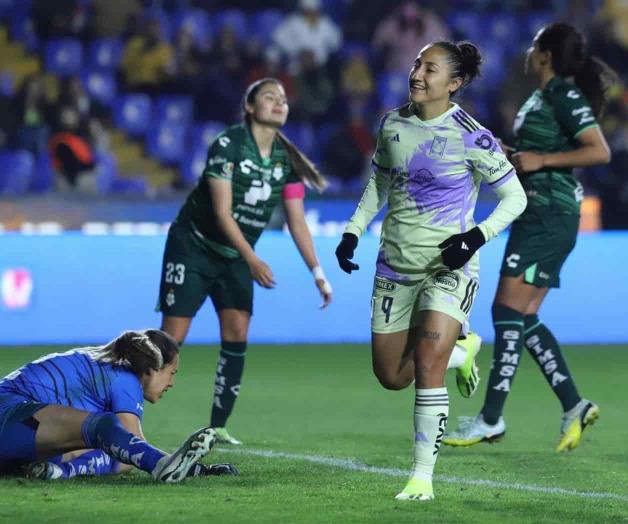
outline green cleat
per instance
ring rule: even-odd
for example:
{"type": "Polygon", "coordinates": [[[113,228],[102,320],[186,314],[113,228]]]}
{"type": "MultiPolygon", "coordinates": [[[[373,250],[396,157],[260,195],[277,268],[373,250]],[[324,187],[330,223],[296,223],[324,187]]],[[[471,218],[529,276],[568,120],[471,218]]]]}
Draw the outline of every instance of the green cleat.
{"type": "Polygon", "coordinates": [[[431,480],[427,480],[421,477],[412,476],[409,480],[403,491],[396,495],[395,500],[424,501],[433,500],[434,496],[432,484],[431,480]]]}
{"type": "Polygon", "coordinates": [[[475,359],[481,348],[481,339],[475,332],[469,332],[465,339],[461,339],[457,341],[457,345],[461,346],[466,352],[467,356],[464,364],[456,369],[456,381],[460,394],[465,398],[471,397],[477,390],[480,380],[479,373],[479,369],[475,361],[475,359]]]}
{"type": "Polygon", "coordinates": [[[215,428],[216,438],[216,442],[220,444],[242,445],[242,442],[231,436],[228,432],[225,427],[215,428]]]}

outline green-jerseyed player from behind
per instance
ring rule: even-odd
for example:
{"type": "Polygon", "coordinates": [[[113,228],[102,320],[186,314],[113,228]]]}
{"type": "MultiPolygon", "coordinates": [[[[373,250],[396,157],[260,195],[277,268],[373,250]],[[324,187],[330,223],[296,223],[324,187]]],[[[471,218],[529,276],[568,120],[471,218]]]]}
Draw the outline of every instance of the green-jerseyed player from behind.
{"type": "Polygon", "coordinates": [[[282,200],[289,230],[306,264],[312,273],[314,283],[326,307],[332,299],[331,287],[317,259],[311,236],[305,221],[303,202],[305,183],[322,191],[327,183],[313,165],[279,130],[286,122],[288,110],[284,88],[275,78],[264,78],[250,85],[246,91],[243,102],[244,122],[229,128],[220,134],[210,146],[204,172],[170,228],[164,254],[160,286],[159,309],[163,314],[162,329],[183,343],[193,318],[207,297],[211,298],[220,322],[221,349],[216,374],[210,426],[216,429],[218,442],[237,444],[242,443],[227,433],[226,424],[239,393],[244,364],[249,324],[253,309],[253,281],[268,289],[275,287],[275,278],[270,267],[255,254],[254,247],[278,203],[282,200]]]}
{"type": "Polygon", "coordinates": [[[359,268],[351,261],[360,236],[380,209],[387,203],[388,209],[383,224],[372,299],[372,353],[374,373],[384,388],[396,390],[415,384],[414,427],[414,461],[411,476],[405,488],[396,497],[400,500],[429,500],[433,498],[432,475],[448,417],[449,401],[444,378],[462,327],[466,323],[479,287],[479,248],[513,221],[526,208],[525,194],[511,164],[490,132],[449,99],[462,87],[470,83],[479,71],[481,56],[472,43],[437,42],[421,49],[409,74],[409,104],[386,113],[380,127],[371,179],[336,251],[340,267],[348,273],[359,268]],[[489,218],[476,226],[472,218],[481,181],[494,189],[501,201],[489,218]]]}
{"type": "Polygon", "coordinates": [[[463,446],[500,440],[506,432],[502,414],[524,346],[536,361],[560,402],[564,412],[561,424],[557,452],[575,448],[581,440],[582,431],[599,417],[599,410],[596,404],[580,396],[555,337],[537,314],[550,288],[559,288],[561,268],[576,242],[583,189],[573,174],[573,168],[606,163],[610,161],[610,151],[596,120],[605,105],[605,89],[614,75],[601,61],[586,55],[583,36],[568,24],[559,23],[542,28],[534,39],[527,56],[526,69],[538,78],[539,86],[521,108],[514,123],[516,145],[509,158],[516,168],[528,197],[527,209],[513,225],[503,259],[500,279],[492,309],[495,337],[493,367],[488,381],[486,398],[480,414],[474,418],[463,417],[457,430],[445,436],[444,444],[463,446]]]}

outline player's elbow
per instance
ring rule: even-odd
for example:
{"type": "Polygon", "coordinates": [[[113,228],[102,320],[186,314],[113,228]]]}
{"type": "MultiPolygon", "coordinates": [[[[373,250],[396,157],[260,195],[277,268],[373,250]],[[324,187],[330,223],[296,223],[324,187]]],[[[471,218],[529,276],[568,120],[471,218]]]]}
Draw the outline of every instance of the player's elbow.
{"type": "Polygon", "coordinates": [[[605,143],[604,147],[600,148],[600,150],[598,156],[599,164],[607,164],[611,162],[612,156],[610,148],[605,143]]]}

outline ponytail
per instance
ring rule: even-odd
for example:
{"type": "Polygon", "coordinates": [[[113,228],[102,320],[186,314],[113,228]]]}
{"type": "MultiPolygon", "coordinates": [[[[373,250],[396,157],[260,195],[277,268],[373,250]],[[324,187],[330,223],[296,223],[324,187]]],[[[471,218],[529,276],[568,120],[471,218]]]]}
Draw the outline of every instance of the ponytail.
{"type": "Polygon", "coordinates": [[[159,370],[173,361],[174,357],[179,351],[179,347],[176,341],[168,334],[159,330],[150,329],[143,331],[126,331],[109,343],[92,351],[92,355],[95,360],[118,365],[130,368],[136,375],[140,376],[151,370],[159,370]]]}
{"type": "Polygon", "coordinates": [[[552,69],[559,77],[574,77],[575,84],[579,87],[587,98],[596,117],[601,115],[608,100],[607,91],[617,78],[616,74],[603,60],[587,55],[584,37],[577,29],[567,23],[554,23],[543,28],[538,37],[539,50],[545,52],[550,50],[552,59],[552,69]]]}
{"type": "Polygon", "coordinates": [[[617,75],[606,63],[594,56],[589,56],[585,60],[583,65],[574,76],[575,83],[582,91],[588,100],[595,116],[599,118],[603,113],[608,101],[608,92],[610,88],[617,80],[617,75]]]}
{"type": "Polygon", "coordinates": [[[307,187],[314,188],[321,192],[328,186],[328,182],[311,161],[279,130],[277,137],[286,150],[293,169],[297,175],[304,183],[307,187]]]}
{"type": "MultiPolygon", "coordinates": [[[[461,78],[462,82],[461,89],[469,85],[475,77],[480,75],[480,70],[482,62],[482,56],[478,48],[472,42],[464,41],[455,43],[450,41],[438,41],[431,44],[439,47],[447,52],[451,71],[450,78],[461,78]]],[[[459,90],[450,93],[453,97],[459,90]]]]}

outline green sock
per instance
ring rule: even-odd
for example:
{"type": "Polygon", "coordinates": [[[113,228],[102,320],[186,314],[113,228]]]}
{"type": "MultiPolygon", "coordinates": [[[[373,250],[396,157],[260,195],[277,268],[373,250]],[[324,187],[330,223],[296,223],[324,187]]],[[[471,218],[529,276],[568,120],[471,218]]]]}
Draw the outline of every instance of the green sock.
{"type": "Polygon", "coordinates": [[[525,346],[543,372],[544,376],[558,398],[564,411],[568,411],[576,405],[581,399],[561,351],[559,345],[551,331],[540,321],[537,315],[527,315],[523,318],[525,323],[524,338],[525,346]]]}
{"type": "Polygon", "coordinates": [[[524,323],[522,314],[506,306],[495,304],[492,309],[493,321],[495,332],[494,350],[492,367],[488,382],[485,400],[481,412],[486,423],[492,425],[496,424],[503,411],[504,405],[511,388],[523,348],[523,335],[524,323]]]}
{"type": "Polygon", "coordinates": [[[240,389],[240,384],[243,371],[247,342],[232,342],[222,341],[220,353],[216,371],[213,403],[210,424],[213,427],[224,427],[232,411],[240,389]]]}

